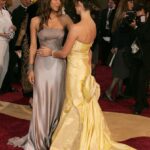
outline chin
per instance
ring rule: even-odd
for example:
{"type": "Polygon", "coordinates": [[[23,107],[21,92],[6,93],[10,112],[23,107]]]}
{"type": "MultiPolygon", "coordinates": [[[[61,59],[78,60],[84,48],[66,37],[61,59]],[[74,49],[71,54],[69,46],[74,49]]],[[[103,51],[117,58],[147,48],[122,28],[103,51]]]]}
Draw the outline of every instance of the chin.
{"type": "Polygon", "coordinates": [[[56,7],[52,9],[54,12],[58,12],[59,11],[59,7],[56,7]]]}

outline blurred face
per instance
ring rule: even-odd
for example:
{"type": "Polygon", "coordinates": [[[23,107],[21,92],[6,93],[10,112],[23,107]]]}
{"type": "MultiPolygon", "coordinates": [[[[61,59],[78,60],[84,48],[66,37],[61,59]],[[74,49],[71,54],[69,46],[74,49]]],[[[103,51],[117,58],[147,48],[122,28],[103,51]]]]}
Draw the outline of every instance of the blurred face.
{"type": "Polygon", "coordinates": [[[137,10],[136,14],[138,17],[146,15],[145,14],[145,13],[144,9],[142,9],[138,11],[137,10]]]}
{"type": "Polygon", "coordinates": [[[27,7],[31,4],[31,0],[20,0],[23,5],[27,7]]]}
{"type": "Polygon", "coordinates": [[[52,10],[57,12],[57,10],[58,12],[60,8],[62,3],[61,2],[60,0],[51,0],[50,2],[50,6],[52,10]]]}
{"type": "Polygon", "coordinates": [[[139,18],[141,23],[145,23],[147,19],[148,16],[146,16],[150,14],[146,14],[144,10],[145,9],[142,9],[138,11],[137,10],[136,14],[138,18],[139,18]]]}
{"type": "Polygon", "coordinates": [[[128,10],[133,10],[134,5],[134,1],[132,0],[128,0],[127,4],[128,8],[128,10]]]}
{"type": "Polygon", "coordinates": [[[0,9],[2,9],[5,5],[7,0],[0,0],[0,9]]]}
{"type": "Polygon", "coordinates": [[[108,8],[112,8],[110,9],[115,8],[116,5],[115,4],[113,0],[108,0],[108,8]]]}

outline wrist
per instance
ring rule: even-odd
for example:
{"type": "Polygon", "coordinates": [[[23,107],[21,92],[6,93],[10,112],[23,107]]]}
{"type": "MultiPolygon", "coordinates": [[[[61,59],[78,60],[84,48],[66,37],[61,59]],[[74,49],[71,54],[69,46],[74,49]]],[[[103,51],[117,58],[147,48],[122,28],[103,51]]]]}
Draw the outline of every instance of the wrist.
{"type": "Polygon", "coordinates": [[[29,64],[28,67],[28,71],[33,71],[34,67],[34,65],[33,64],[29,64]]]}

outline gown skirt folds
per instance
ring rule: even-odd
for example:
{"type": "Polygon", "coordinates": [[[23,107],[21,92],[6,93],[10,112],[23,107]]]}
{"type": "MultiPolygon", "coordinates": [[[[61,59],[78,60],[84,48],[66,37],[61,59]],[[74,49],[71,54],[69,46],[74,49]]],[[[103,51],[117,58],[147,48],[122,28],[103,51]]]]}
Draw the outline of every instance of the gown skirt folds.
{"type": "MultiPolygon", "coordinates": [[[[9,140],[9,143],[14,145],[15,146],[22,147],[26,150],[48,150],[50,146],[51,142],[51,138],[54,131],[59,121],[65,96],[65,87],[66,65],[66,60],[64,59],[60,59],[54,58],[51,56],[46,57],[36,56],[34,65],[35,83],[33,86],[33,107],[32,118],[31,120],[28,134],[25,137],[21,138],[14,138],[9,140]]],[[[60,29],[50,29],[44,28],[38,32],[38,36],[40,44],[40,47],[48,47],[57,51],[58,50],[62,49],[62,45],[64,34],[64,30],[60,29]]]]}
{"type": "Polygon", "coordinates": [[[112,140],[109,130],[101,109],[98,102],[100,94],[100,86],[96,83],[95,79],[91,74],[91,67],[89,63],[89,50],[92,44],[87,44],[77,41],[76,41],[67,59],[66,87],[66,95],[60,121],[52,137],[52,143],[49,150],[134,150],[134,148],[128,146],[120,143],[118,143],[112,140]]]}

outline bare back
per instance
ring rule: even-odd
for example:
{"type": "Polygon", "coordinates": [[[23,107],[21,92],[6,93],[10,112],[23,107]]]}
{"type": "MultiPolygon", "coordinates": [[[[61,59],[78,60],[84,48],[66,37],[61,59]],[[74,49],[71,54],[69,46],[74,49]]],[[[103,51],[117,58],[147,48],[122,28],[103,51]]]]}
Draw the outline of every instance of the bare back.
{"type": "Polygon", "coordinates": [[[92,43],[94,40],[96,36],[96,26],[92,18],[89,20],[87,20],[81,21],[75,25],[77,30],[78,30],[77,36],[77,40],[84,43],[92,43]]]}

